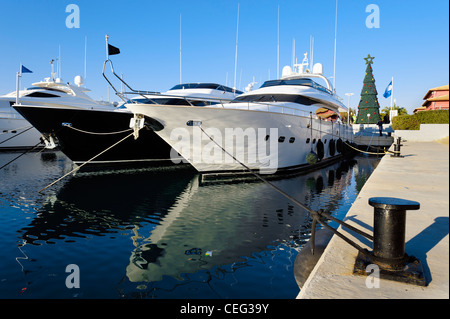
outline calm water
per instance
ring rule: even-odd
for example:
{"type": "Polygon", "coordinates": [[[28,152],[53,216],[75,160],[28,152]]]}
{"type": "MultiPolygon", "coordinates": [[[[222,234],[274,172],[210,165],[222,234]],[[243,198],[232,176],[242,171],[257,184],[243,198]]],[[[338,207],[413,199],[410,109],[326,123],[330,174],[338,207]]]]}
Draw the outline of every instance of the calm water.
{"type": "MultiPolygon", "coordinates": [[[[267,298],[295,298],[299,291],[292,271],[296,255],[309,238],[311,221],[307,213],[264,183],[258,182],[233,184],[199,185],[198,175],[190,170],[177,168],[131,170],[122,172],[82,173],[67,177],[39,195],[38,191],[72,169],[71,163],[61,152],[27,154],[0,171],[0,298],[267,298]],[[72,264],[78,265],[80,288],[66,288],[66,279],[71,273],[65,268],[72,264]]],[[[342,218],[347,212],[366,180],[378,163],[377,159],[357,156],[354,161],[334,165],[317,172],[272,182],[311,208],[316,209],[323,208],[342,218]]],[[[15,157],[18,153],[0,153],[0,166],[15,157]]]]}

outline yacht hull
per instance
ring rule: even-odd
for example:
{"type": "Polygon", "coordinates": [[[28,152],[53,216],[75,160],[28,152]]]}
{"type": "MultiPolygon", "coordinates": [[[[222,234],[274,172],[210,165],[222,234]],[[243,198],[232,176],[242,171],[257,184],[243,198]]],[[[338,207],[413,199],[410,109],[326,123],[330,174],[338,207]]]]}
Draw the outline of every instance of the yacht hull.
{"type": "Polygon", "coordinates": [[[9,151],[24,150],[31,149],[41,144],[41,139],[40,141],[41,134],[34,128],[24,119],[20,119],[0,118],[0,151],[9,151]]]}
{"type": "Polygon", "coordinates": [[[161,123],[164,128],[155,132],[177,152],[200,172],[244,171],[248,169],[257,170],[261,173],[273,174],[285,169],[298,168],[307,168],[320,162],[326,161],[341,156],[344,151],[343,141],[351,140],[352,131],[344,125],[308,117],[289,114],[216,107],[160,106],[156,106],[141,104],[129,104],[125,106],[134,113],[144,115],[161,123]],[[319,156],[318,161],[314,164],[314,156],[309,155],[312,151],[319,156]]]}
{"type": "Polygon", "coordinates": [[[40,143],[41,134],[27,121],[10,107],[10,101],[4,99],[0,99],[0,151],[21,150],[31,149],[40,143]]]}
{"type": "MultiPolygon", "coordinates": [[[[22,115],[39,131],[46,136],[51,136],[56,139],[61,151],[74,162],[78,164],[84,163],[108,148],[128,135],[133,132],[128,127],[133,114],[129,112],[107,111],[83,109],[54,108],[47,106],[43,107],[26,105],[13,106],[22,115]],[[98,134],[100,133],[115,133],[113,134],[98,134]]],[[[150,129],[146,128],[139,131],[139,137],[136,141],[132,136],[128,138],[88,163],[90,166],[150,166],[171,165],[175,164],[170,160],[170,153],[171,147],[150,129]]]]}

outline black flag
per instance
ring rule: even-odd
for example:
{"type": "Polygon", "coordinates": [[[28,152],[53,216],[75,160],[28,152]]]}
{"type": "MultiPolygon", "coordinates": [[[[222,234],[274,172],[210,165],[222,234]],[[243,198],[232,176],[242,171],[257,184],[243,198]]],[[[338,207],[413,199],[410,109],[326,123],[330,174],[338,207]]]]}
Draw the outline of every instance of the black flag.
{"type": "Polygon", "coordinates": [[[108,55],[115,55],[120,53],[120,52],[119,48],[113,46],[109,44],[108,45],[108,55]]]}

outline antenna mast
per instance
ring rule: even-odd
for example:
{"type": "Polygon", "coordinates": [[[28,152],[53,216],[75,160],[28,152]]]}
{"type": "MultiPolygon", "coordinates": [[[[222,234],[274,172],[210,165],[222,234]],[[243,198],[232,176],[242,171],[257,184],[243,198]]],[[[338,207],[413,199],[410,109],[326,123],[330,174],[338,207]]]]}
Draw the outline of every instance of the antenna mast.
{"type": "Polygon", "coordinates": [[[333,79],[333,89],[335,92],[335,88],[336,70],[336,47],[337,29],[337,14],[338,4],[338,0],[336,0],[336,4],[335,21],[335,30],[334,47],[334,62],[333,79]]]}
{"type": "Polygon", "coordinates": [[[87,71],[86,73],[87,59],[87,36],[85,36],[85,49],[84,66],[84,82],[86,85],[86,79],[87,71]]]}
{"type": "Polygon", "coordinates": [[[179,56],[180,72],[180,85],[182,82],[182,60],[181,37],[182,36],[181,29],[181,19],[182,17],[180,12],[180,32],[179,47],[180,51],[179,49],[179,56]]]}
{"type": "Polygon", "coordinates": [[[236,41],[235,56],[235,61],[234,78],[234,87],[232,88],[236,89],[236,80],[237,64],[237,60],[238,42],[238,37],[239,19],[239,2],[238,4],[237,21],[236,41]]]}
{"type": "Polygon", "coordinates": [[[278,4],[278,8],[277,25],[277,79],[279,79],[279,6],[278,4]]]}
{"type": "Polygon", "coordinates": [[[58,70],[57,73],[58,78],[61,78],[61,53],[60,44],[59,47],[59,53],[57,67],[58,70]]]}
{"type": "Polygon", "coordinates": [[[293,42],[292,53],[292,69],[294,69],[295,61],[295,38],[293,38],[293,42]]]}

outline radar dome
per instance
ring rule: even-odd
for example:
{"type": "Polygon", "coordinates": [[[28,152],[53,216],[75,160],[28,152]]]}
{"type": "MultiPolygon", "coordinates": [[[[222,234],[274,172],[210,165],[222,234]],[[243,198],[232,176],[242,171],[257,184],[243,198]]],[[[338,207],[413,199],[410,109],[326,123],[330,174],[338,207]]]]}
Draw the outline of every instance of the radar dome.
{"type": "Polygon", "coordinates": [[[315,65],[314,63],[313,69],[313,73],[316,74],[323,74],[323,67],[321,63],[316,63],[315,65]]]}
{"type": "Polygon", "coordinates": [[[288,76],[292,74],[292,68],[289,66],[287,65],[283,67],[282,72],[282,77],[288,76]]]}
{"type": "Polygon", "coordinates": [[[83,78],[79,75],[77,75],[76,77],[75,75],[74,82],[75,84],[80,87],[80,86],[84,84],[83,78]]]}

